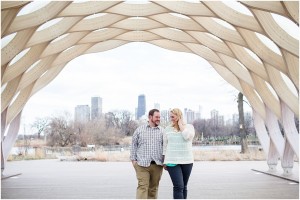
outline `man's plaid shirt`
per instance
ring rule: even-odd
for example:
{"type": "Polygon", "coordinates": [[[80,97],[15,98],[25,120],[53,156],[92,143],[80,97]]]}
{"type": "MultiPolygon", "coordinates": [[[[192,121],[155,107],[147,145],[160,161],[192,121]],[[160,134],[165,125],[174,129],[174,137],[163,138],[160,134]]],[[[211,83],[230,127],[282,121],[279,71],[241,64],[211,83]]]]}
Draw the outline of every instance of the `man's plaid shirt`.
{"type": "Polygon", "coordinates": [[[137,162],[139,166],[148,167],[150,166],[151,161],[155,161],[157,165],[163,165],[163,128],[159,126],[157,127],[151,127],[148,123],[147,125],[143,125],[137,128],[134,133],[132,138],[132,142],[130,155],[130,159],[133,160],[137,161],[137,162]]]}

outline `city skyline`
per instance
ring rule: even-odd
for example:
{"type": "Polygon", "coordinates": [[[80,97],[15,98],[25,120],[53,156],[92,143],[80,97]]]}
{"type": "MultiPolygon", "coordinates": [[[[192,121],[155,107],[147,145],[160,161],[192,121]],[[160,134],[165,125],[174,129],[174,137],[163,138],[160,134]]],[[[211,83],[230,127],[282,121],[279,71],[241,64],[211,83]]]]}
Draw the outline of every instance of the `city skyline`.
{"type": "MultiPolygon", "coordinates": [[[[210,110],[209,111],[209,115],[206,115],[206,117],[199,117],[198,115],[202,116],[203,113],[200,111],[202,108],[201,104],[200,106],[199,104],[199,109],[197,113],[197,110],[191,109],[186,106],[185,106],[182,108],[180,108],[184,114],[185,116],[186,114],[186,112],[195,112],[195,118],[202,119],[210,119],[211,117],[211,112],[217,109],[214,108],[210,110]]],[[[136,116],[137,114],[137,110],[138,106],[133,109],[111,108],[113,109],[108,110],[103,108],[101,104],[101,107],[100,112],[101,114],[105,114],[105,113],[117,110],[126,110],[130,112],[134,115],[136,116]],[[104,110],[106,110],[106,112],[102,112],[102,108],[104,110]]],[[[144,114],[147,115],[147,112],[151,109],[155,108],[160,110],[161,111],[167,111],[173,108],[169,107],[163,107],[162,109],[159,102],[154,102],[152,107],[150,104],[147,108],[147,106],[144,107],[146,108],[144,114]]],[[[69,113],[72,114],[76,119],[76,107],[81,107],[79,106],[87,107],[85,106],[89,107],[90,113],[90,118],[92,119],[93,112],[92,111],[92,100],[91,100],[91,104],[85,104],[87,103],[81,104],[77,104],[74,106],[75,108],[74,112],[69,113]]],[[[228,114],[230,120],[231,118],[232,120],[231,116],[236,114],[239,112],[235,111],[237,112],[233,112],[230,114],[228,114]]],[[[96,98],[101,98],[101,103],[102,105],[103,98],[99,97],[96,98]]],[[[249,112],[248,108],[247,110],[246,108],[245,112],[249,112]]],[[[96,97],[89,97],[92,99],[96,97]]],[[[140,94],[138,97],[141,96],[140,94]]],[[[144,96],[146,95],[141,95],[144,96]]]]}
{"type": "MultiPolygon", "coordinates": [[[[188,123],[192,123],[196,120],[201,119],[206,119],[204,120],[210,119],[219,125],[223,125],[228,123],[232,124],[233,122],[238,120],[238,113],[233,113],[229,118],[225,120],[224,115],[220,114],[218,110],[214,109],[210,110],[210,117],[206,118],[202,118],[202,108],[203,107],[199,106],[199,110],[194,110],[187,108],[182,109],[184,120],[188,123]]],[[[86,122],[93,119],[100,118],[102,115],[107,113],[102,113],[102,97],[91,97],[91,106],[87,105],[76,105],[74,115],[74,120],[77,121],[86,122]],[[93,108],[97,110],[97,114],[93,117],[93,108]]],[[[135,116],[135,120],[139,120],[143,117],[147,118],[147,113],[145,109],[146,105],[146,95],[142,94],[138,96],[138,105],[134,113],[130,113],[135,116]],[[139,106],[143,108],[139,112],[139,106]]],[[[161,114],[161,122],[169,122],[169,114],[170,116],[169,110],[172,108],[166,109],[160,109],[160,103],[154,103],[154,106],[148,109],[147,111],[154,108],[160,110],[161,114]]],[[[253,115],[248,111],[244,112],[245,115],[253,115]]],[[[111,110],[114,111],[116,110],[111,110]]]]}
{"type": "MultiPolygon", "coordinates": [[[[100,119],[99,118],[106,113],[102,113],[102,98],[98,96],[96,97],[91,97],[91,104],[89,105],[76,105],[74,113],[74,121],[77,122],[86,122],[90,120],[100,119]]],[[[147,118],[146,107],[146,97],[143,93],[138,96],[138,104],[136,110],[135,108],[135,113],[130,113],[135,116],[135,120],[138,120],[142,118],[142,117],[147,118]]],[[[191,123],[195,120],[197,119],[201,119],[201,112],[202,108],[200,105],[198,111],[196,111],[186,108],[185,107],[183,111],[184,119],[187,123],[191,123]]],[[[163,113],[170,112],[167,110],[160,110],[160,104],[158,103],[154,103],[154,107],[149,108],[148,110],[152,109],[154,108],[159,110],[163,113]]],[[[169,114],[163,114],[162,117],[166,118],[169,114]]]]}
{"type": "MultiPolygon", "coordinates": [[[[218,125],[231,124],[231,125],[236,121],[238,117],[238,113],[233,113],[228,117],[224,119],[224,115],[214,108],[208,112],[211,114],[207,117],[202,118],[202,105],[198,105],[198,110],[194,110],[187,107],[181,108],[183,113],[184,121],[188,123],[193,123],[193,121],[199,119],[212,120],[218,123],[218,125]]],[[[99,118],[108,112],[102,112],[103,108],[102,103],[104,99],[98,96],[94,96],[89,98],[91,99],[90,104],[78,104],[74,106],[74,112],[69,114],[74,115],[72,116],[75,122],[85,123],[93,119],[93,106],[97,111],[97,116],[94,116],[94,119],[99,118]],[[97,100],[97,102],[94,101],[97,100]]],[[[125,110],[130,112],[134,116],[134,120],[145,119],[147,118],[147,114],[149,110],[155,108],[160,110],[161,114],[161,124],[165,124],[170,122],[169,115],[170,115],[169,110],[172,108],[160,108],[160,102],[155,102],[154,104],[145,110],[144,115],[137,117],[138,108],[136,106],[135,113],[127,109],[114,109],[107,111],[110,112],[121,110],[125,110]]],[[[31,133],[24,129],[28,129],[30,124],[22,124],[23,126],[19,133],[20,135],[25,134],[22,132],[26,131],[26,135],[31,133]]],[[[141,96],[144,98],[142,105],[146,107],[146,95],[142,94],[142,95],[138,95],[138,105],[141,96]]],[[[248,110],[244,110],[245,115],[253,115],[248,110]]],[[[50,117],[49,115],[45,117],[50,117]]]]}
{"type": "MultiPolygon", "coordinates": [[[[98,97],[91,97],[91,104],[89,105],[76,105],[74,113],[74,120],[77,121],[83,121],[93,120],[101,117],[103,113],[102,112],[102,103],[103,99],[101,97],[97,96],[98,97]]],[[[147,112],[145,111],[148,111],[154,108],[159,110],[162,112],[168,112],[168,109],[160,109],[160,104],[155,102],[153,107],[149,107],[149,109],[146,109],[146,97],[143,93],[138,96],[138,104],[136,110],[135,108],[135,113],[130,113],[135,116],[135,120],[139,120],[142,117],[147,117],[147,112]]],[[[182,111],[187,122],[188,123],[192,123],[193,120],[197,119],[201,119],[201,112],[202,108],[200,105],[198,111],[191,110],[193,109],[184,108],[182,111]]],[[[170,107],[169,110],[171,109],[170,107]]]]}

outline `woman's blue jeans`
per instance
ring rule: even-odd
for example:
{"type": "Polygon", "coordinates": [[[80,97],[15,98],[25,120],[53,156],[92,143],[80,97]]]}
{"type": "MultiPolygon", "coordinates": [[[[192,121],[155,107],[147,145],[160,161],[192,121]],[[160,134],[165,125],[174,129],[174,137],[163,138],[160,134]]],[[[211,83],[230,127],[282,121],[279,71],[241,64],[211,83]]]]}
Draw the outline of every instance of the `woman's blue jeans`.
{"type": "Polygon", "coordinates": [[[193,165],[192,163],[190,164],[177,164],[176,166],[172,167],[167,167],[168,172],[171,178],[173,185],[173,198],[176,199],[186,199],[187,197],[187,185],[192,169],[193,165]]]}

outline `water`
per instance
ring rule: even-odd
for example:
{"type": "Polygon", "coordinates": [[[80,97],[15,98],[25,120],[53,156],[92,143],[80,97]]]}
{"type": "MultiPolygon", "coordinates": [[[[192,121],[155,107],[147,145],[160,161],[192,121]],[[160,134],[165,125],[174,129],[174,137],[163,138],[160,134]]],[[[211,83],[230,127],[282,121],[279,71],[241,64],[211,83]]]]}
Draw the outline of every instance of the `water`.
{"type": "MultiPolygon", "coordinates": [[[[20,155],[20,154],[24,155],[25,153],[26,148],[24,147],[13,147],[10,153],[12,155],[20,155]]],[[[29,147],[27,147],[27,154],[30,155],[34,155],[35,153],[35,148],[29,147]]]]}
{"type": "MultiPolygon", "coordinates": [[[[206,145],[201,146],[200,144],[200,146],[196,145],[198,146],[193,146],[193,149],[196,150],[211,150],[215,151],[224,150],[241,150],[241,145],[221,145],[209,146],[211,145],[204,146],[206,145]]],[[[262,146],[256,145],[248,145],[248,148],[257,148],[257,149],[261,147],[262,146]]]]}

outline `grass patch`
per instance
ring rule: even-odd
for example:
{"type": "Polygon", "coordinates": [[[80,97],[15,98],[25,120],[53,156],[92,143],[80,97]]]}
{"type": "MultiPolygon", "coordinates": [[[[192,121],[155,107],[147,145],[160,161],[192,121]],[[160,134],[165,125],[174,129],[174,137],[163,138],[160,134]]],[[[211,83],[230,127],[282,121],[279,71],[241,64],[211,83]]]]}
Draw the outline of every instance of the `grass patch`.
{"type": "MultiPolygon", "coordinates": [[[[244,154],[239,153],[239,151],[233,150],[208,151],[204,150],[197,150],[193,151],[195,161],[255,161],[266,160],[266,158],[263,151],[255,150],[250,150],[248,153],[244,154]]],[[[130,161],[129,157],[131,152],[127,151],[97,151],[93,154],[89,154],[89,153],[84,154],[82,153],[78,156],[78,160],[83,161],[90,161],[113,162],[128,162],[130,161]]]]}
{"type": "MultiPolygon", "coordinates": [[[[55,151],[51,154],[46,154],[42,148],[35,148],[35,154],[31,154],[27,155],[23,154],[19,155],[9,155],[8,161],[25,160],[51,159],[59,159],[63,161],[87,161],[110,162],[129,162],[130,152],[129,150],[119,151],[104,151],[103,149],[99,149],[95,151],[82,151],[75,156],[71,151],[65,151],[61,152],[59,151],[55,151]]],[[[267,159],[265,153],[257,148],[249,148],[249,153],[241,154],[239,150],[209,150],[197,149],[193,151],[195,161],[261,161],[267,159]]],[[[298,162],[298,160],[295,156],[295,161],[298,162]]]]}
{"type": "Polygon", "coordinates": [[[213,150],[207,151],[209,150],[198,150],[193,152],[194,154],[194,160],[197,161],[255,161],[266,160],[266,157],[263,151],[260,151],[256,149],[254,150],[249,149],[249,152],[244,154],[241,154],[240,151],[236,150],[218,150],[220,151],[213,150]]]}

